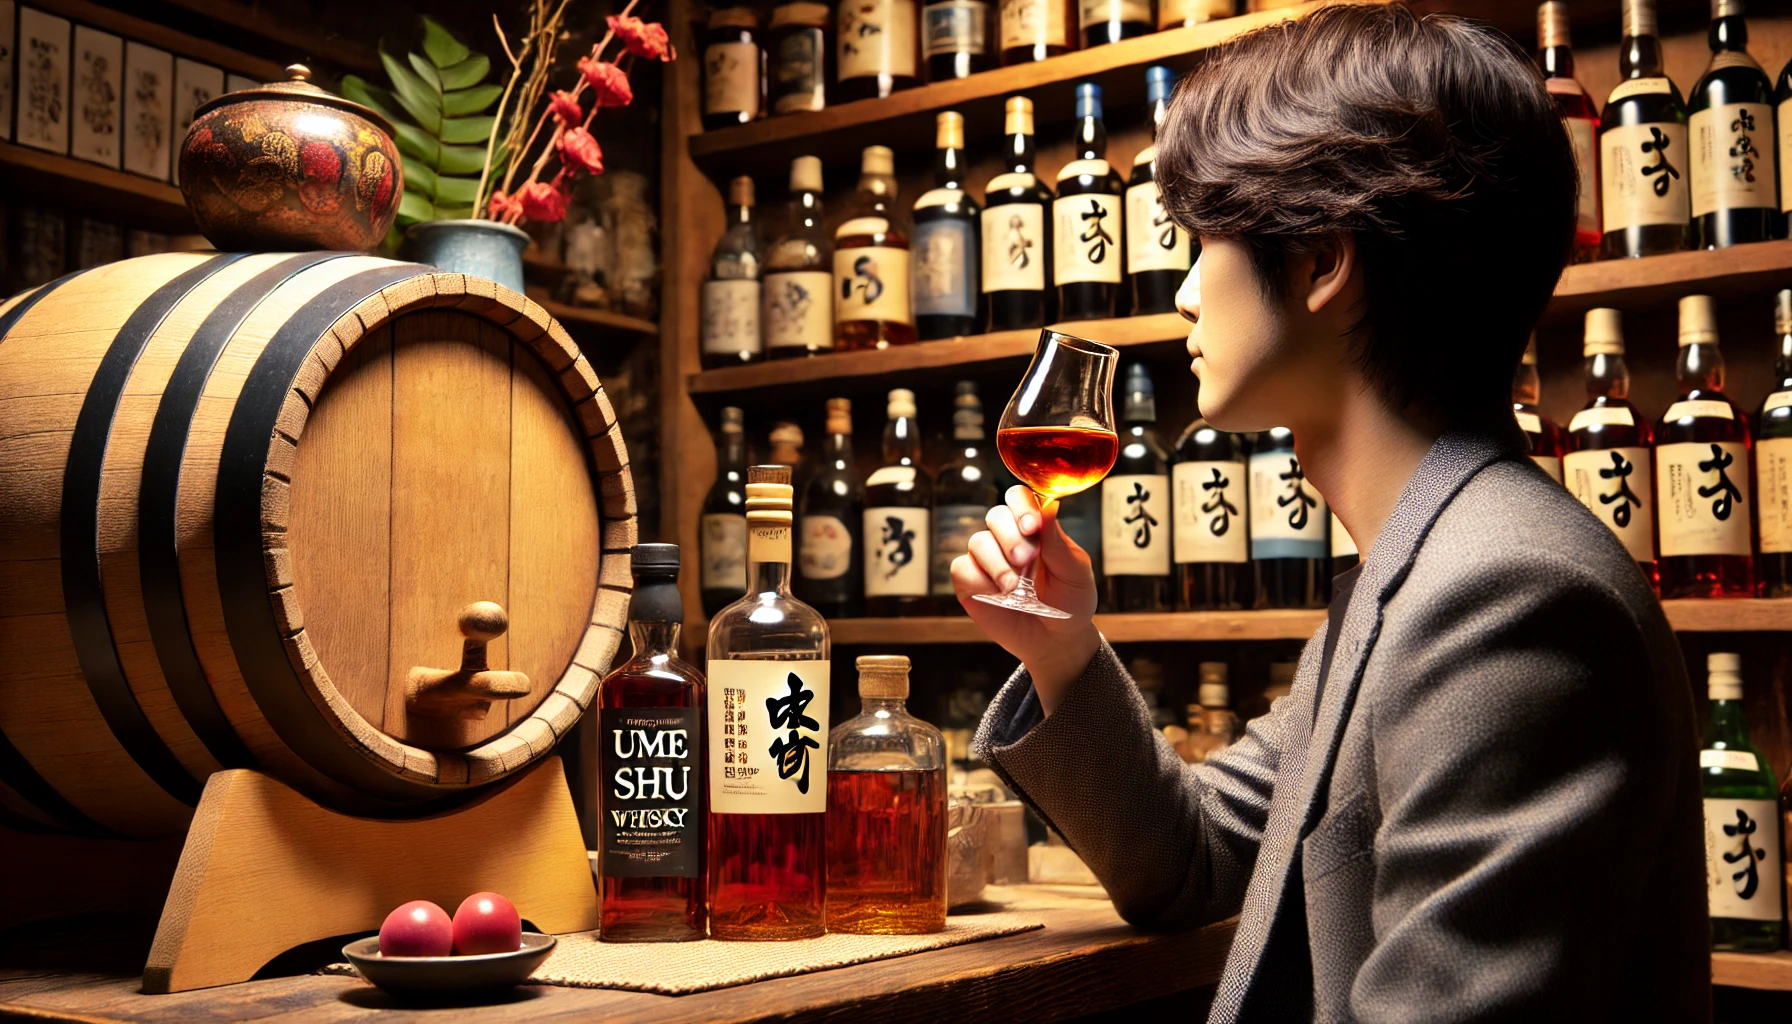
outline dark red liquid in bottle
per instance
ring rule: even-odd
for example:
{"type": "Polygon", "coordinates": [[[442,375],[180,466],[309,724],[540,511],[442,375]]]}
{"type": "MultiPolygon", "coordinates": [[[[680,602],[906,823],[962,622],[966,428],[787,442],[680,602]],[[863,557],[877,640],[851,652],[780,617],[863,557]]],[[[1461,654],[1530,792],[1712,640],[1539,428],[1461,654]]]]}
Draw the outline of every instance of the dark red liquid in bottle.
{"type": "Polygon", "coordinates": [[[867,934],[909,934],[941,930],[946,920],[945,770],[852,771],[835,769],[829,772],[828,809],[828,920],[830,930],[867,934]]]}
{"type": "Polygon", "coordinates": [[[822,931],[827,865],[819,855],[824,849],[824,814],[710,814],[709,821],[710,922],[717,937],[738,940],[780,940],[811,937],[822,931]]]}

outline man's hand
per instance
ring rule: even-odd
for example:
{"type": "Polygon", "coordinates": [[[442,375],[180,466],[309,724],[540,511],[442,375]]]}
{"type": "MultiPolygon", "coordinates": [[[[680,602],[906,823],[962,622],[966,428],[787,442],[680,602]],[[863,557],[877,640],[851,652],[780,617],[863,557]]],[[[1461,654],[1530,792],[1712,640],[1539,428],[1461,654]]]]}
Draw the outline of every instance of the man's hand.
{"type": "Polygon", "coordinates": [[[1065,534],[1056,521],[1058,502],[1042,510],[1031,490],[1018,485],[1007,492],[1005,505],[992,508],[986,516],[987,529],[970,538],[967,554],[957,557],[950,568],[956,594],[969,616],[987,636],[1022,661],[1029,672],[1044,713],[1050,715],[1067,687],[1082,674],[1101,642],[1091,619],[1099,599],[1089,556],[1065,534]],[[1040,599],[1071,614],[1069,619],[1044,618],[972,600],[972,594],[1009,592],[1017,583],[1020,571],[1037,559],[1041,560],[1034,581],[1040,599]]]}

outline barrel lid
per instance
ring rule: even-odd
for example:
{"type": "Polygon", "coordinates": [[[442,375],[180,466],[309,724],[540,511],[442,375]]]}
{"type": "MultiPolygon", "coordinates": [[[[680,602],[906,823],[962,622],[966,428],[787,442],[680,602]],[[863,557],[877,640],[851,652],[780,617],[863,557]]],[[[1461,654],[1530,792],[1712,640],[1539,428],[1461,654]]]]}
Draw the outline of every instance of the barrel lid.
{"type": "Polygon", "coordinates": [[[194,112],[195,119],[217,108],[247,99],[293,100],[313,103],[338,109],[366,118],[389,137],[394,136],[395,130],[391,122],[383,115],[371,108],[327,91],[310,82],[311,71],[306,65],[294,64],[285,68],[290,77],[287,81],[261,84],[250,88],[222,94],[202,104],[194,112]]]}

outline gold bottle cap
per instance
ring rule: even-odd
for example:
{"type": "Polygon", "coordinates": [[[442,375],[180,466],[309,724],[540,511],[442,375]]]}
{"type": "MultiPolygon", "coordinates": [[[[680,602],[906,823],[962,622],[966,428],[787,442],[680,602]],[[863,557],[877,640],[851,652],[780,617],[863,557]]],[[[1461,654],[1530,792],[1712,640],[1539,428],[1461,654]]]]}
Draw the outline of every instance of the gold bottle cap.
{"type": "Polygon", "coordinates": [[[1601,354],[1618,355],[1624,354],[1624,342],[1620,310],[1611,308],[1595,308],[1587,312],[1584,323],[1583,355],[1588,357],[1601,354]]]}
{"type": "Polygon", "coordinates": [[[743,429],[744,415],[741,409],[737,407],[726,407],[721,411],[720,428],[724,433],[741,433],[743,429]]]}
{"type": "Polygon", "coordinates": [[[936,149],[965,149],[964,118],[960,113],[953,111],[945,111],[938,114],[936,120],[936,149]]]}
{"type": "Polygon", "coordinates": [[[826,431],[831,434],[851,434],[851,404],[849,399],[843,398],[832,398],[827,401],[826,431]]]}
{"type": "Polygon", "coordinates": [[[1775,320],[1775,332],[1782,335],[1792,334],[1792,288],[1779,291],[1776,297],[1775,320]]]}
{"type": "Polygon", "coordinates": [[[905,700],[909,693],[909,676],[911,665],[909,657],[897,655],[867,655],[856,658],[856,665],[859,675],[858,687],[860,696],[864,698],[905,700]]]}
{"type": "Polygon", "coordinates": [[[746,207],[753,207],[755,200],[755,194],[753,178],[746,176],[738,176],[729,182],[728,200],[731,205],[746,207]]]}
{"type": "Polygon", "coordinates": [[[893,176],[894,172],[893,152],[888,146],[874,145],[863,149],[861,171],[863,175],[893,176]]]}
{"type": "Polygon", "coordinates": [[[1004,133],[1008,135],[1021,134],[1030,135],[1034,134],[1033,103],[1028,97],[1016,96],[1008,99],[1005,105],[1005,124],[1004,133]]]}
{"type": "Polygon", "coordinates": [[[892,419],[903,417],[916,417],[916,409],[914,393],[910,389],[898,388],[889,392],[887,398],[887,416],[892,419]]]}
{"type": "Polygon", "coordinates": [[[1711,0],[1711,16],[1714,20],[1719,18],[1733,16],[1742,16],[1746,13],[1744,0],[1711,0]]]}
{"type": "Polygon", "coordinates": [[[1538,49],[1570,45],[1569,13],[1567,4],[1561,0],[1548,0],[1539,6],[1537,14],[1538,38],[1538,49]]]}
{"type": "Polygon", "coordinates": [[[1521,365],[1528,365],[1533,366],[1537,364],[1536,345],[1536,335],[1533,330],[1528,338],[1526,346],[1521,357],[1521,365]]]}
{"type": "Polygon", "coordinates": [[[819,192],[823,190],[822,164],[819,158],[814,156],[800,156],[793,159],[790,170],[789,181],[789,189],[792,193],[805,192],[819,192]]]}
{"type": "Polygon", "coordinates": [[[1709,295],[1690,295],[1682,298],[1679,303],[1679,346],[1683,347],[1697,343],[1718,344],[1718,335],[1714,302],[1709,295]]]}
{"type": "Polygon", "coordinates": [[[1658,35],[1658,24],[1654,0],[1622,0],[1622,32],[1625,37],[1652,36],[1658,35]]]}

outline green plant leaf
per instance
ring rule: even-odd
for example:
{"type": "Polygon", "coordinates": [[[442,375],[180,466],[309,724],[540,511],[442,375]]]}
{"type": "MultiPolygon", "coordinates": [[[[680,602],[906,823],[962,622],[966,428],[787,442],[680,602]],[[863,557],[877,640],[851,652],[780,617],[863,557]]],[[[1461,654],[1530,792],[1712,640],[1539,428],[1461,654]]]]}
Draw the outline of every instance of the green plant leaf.
{"type": "Polygon", "coordinates": [[[489,84],[448,92],[443,96],[443,112],[446,116],[453,117],[474,114],[486,109],[502,95],[503,88],[495,84],[489,84]]]}
{"type": "Polygon", "coordinates": [[[484,116],[457,118],[446,118],[442,121],[441,140],[446,143],[484,143],[490,136],[495,120],[495,116],[485,115],[484,116]]]}
{"type": "Polygon", "coordinates": [[[355,75],[344,75],[341,84],[341,95],[350,100],[373,110],[395,124],[403,119],[394,112],[399,108],[391,94],[383,88],[367,82],[355,75]]]}
{"type": "Polygon", "coordinates": [[[423,30],[422,46],[429,59],[439,68],[449,67],[467,59],[471,51],[441,24],[427,16],[422,16],[423,30]]]}
{"type": "Polygon", "coordinates": [[[388,54],[381,50],[381,60],[394,87],[394,92],[399,103],[410,117],[421,127],[432,134],[439,132],[441,117],[441,96],[439,92],[431,89],[411,71],[388,54]]]}
{"type": "Polygon", "coordinates": [[[482,145],[444,145],[439,146],[440,158],[433,163],[439,173],[452,174],[478,174],[484,164],[486,147],[482,145]]]}
{"type": "Polygon", "coordinates": [[[435,171],[420,160],[407,156],[401,156],[407,190],[415,191],[432,198],[438,194],[438,177],[435,171]]]}
{"type": "Polygon", "coordinates": [[[446,206],[436,205],[435,210],[437,220],[449,220],[470,219],[473,214],[473,207],[469,205],[465,206],[446,206]]]}
{"type": "Polygon", "coordinates": [[[483,54],[474,54],[463,61],[438,69],[440,82],[445,90],[457,90],[469,88],[483,81],[489,72],[491,65],[490,59],[483,54]]]}
{"type": "Polygon", "coordinates": [[[401,121],[395,121],[396,140],[402,154],[413,157],[432,168],[439,168],[441,159],[441,145],[433,136],[414,125],[401,121]]]}
{"type": "Polygon", "coordinates": [[[471,206],[474,202],[478,184],[477,177],[444,176],[436,179],[437,185],[435,200],[438,206],[445,204],[459,206],[471,206]]]}
{"type": "Polygon", "coordinates": [[[402,195],[397,219],[399,223],[407,224],[435,219],[433,206],[426,196],[408,190],[402,195]]]}
{"type": "Polygon", "coordinates": [[[444,87],[435,67],[421,55],[413,51],[406,54],[412,68],[423,81],[434,91],[439,94],[443,91],[444,87]]]}

